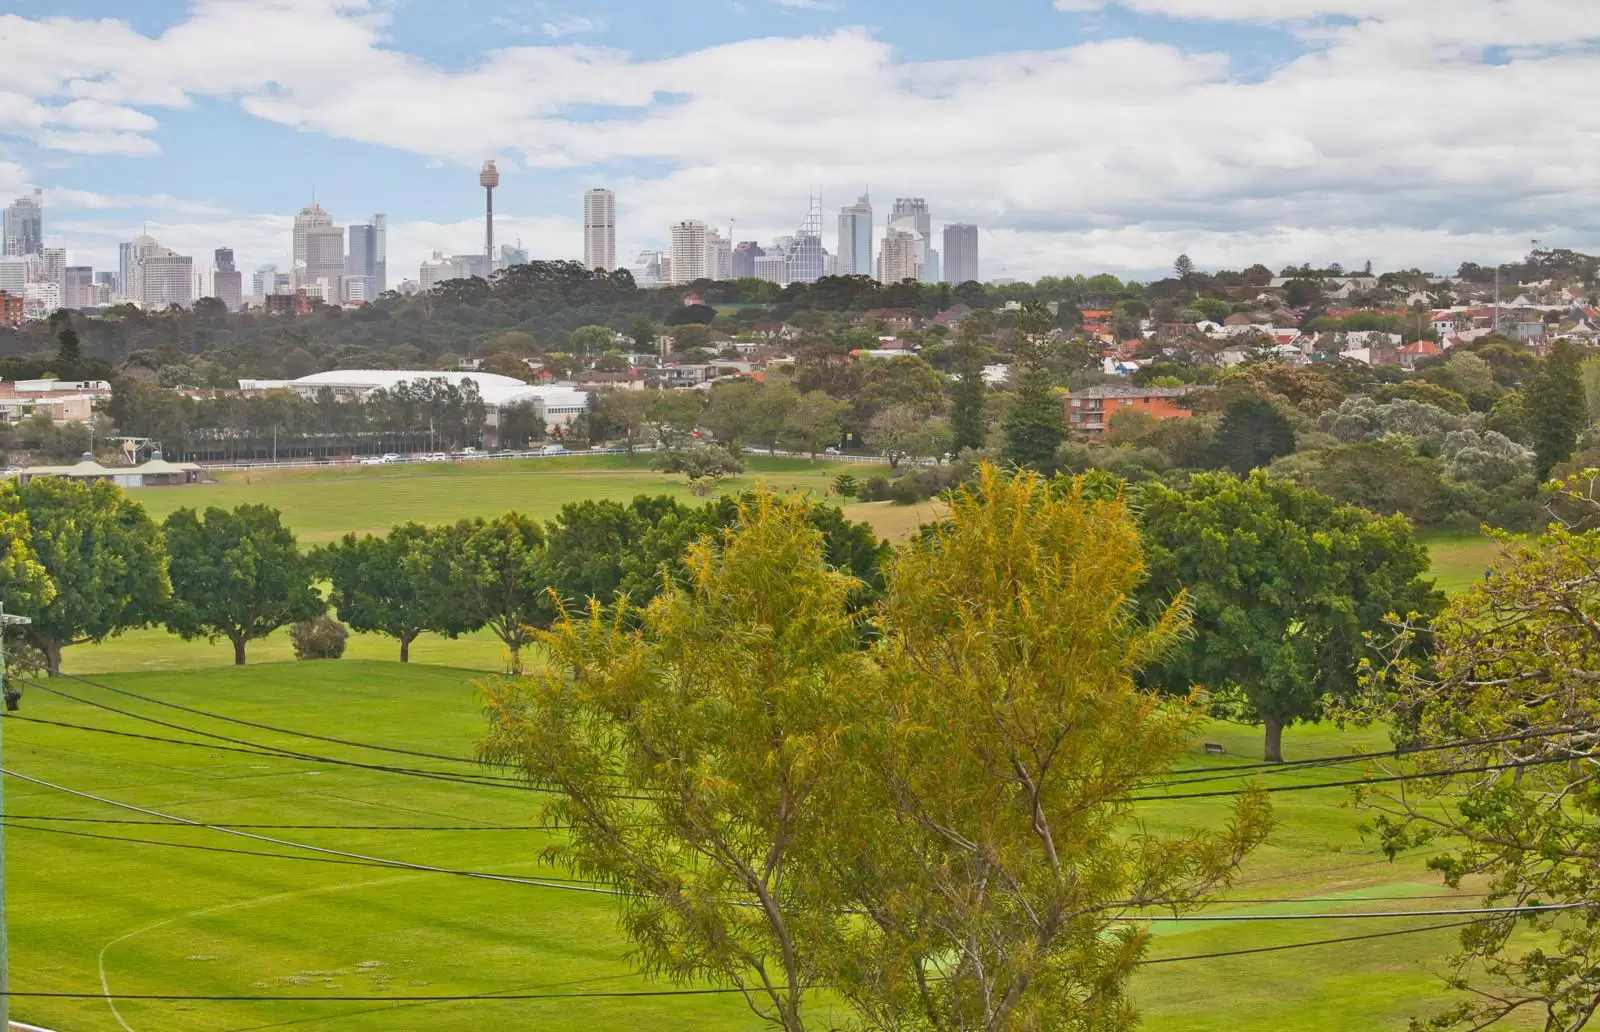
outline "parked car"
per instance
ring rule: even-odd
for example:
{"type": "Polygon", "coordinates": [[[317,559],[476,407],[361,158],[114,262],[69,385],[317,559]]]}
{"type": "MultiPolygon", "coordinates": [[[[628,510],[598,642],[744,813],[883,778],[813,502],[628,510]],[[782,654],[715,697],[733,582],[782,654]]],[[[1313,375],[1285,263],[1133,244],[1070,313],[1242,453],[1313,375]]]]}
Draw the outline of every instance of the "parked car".
{"type": "Polygon", "coordinates": [[[397,463],[401,461],[401,456],[396,453],[385,453],[381,458],[383,463],[397,463]]]}
{"type": "Polygon", "coordinates": [[[474,447],[468,447],[461,449],[460,454],[462,457],[467,458],[476,457],[479,453],[478,449],[474,447]]]}
{"type": "Polygon", "coordinates": [[[824,449],[824,454],[836,456],[841,454],[841,450],[835,446],[830,446],[824,449]]]}
{"type": "Polygon", "coordinates": [[[381,456],[370,456],[359,460],[359,464],[363,466],[376,466],[385,464],[385,459],[381,456]]]}
{"type": "Polygon", "coordinates": [[[421,456],[421,461],[428,462],[446,462],[450,461],[450,457],[446,453],[438,452],[425,454],[421,456]]]}
{"type": "Polygon", "coordinates": [[[568,449],[561,445],[555,444],[544,445],[541,450],[541,454],[547,456],[568,454],[568,449]]]}

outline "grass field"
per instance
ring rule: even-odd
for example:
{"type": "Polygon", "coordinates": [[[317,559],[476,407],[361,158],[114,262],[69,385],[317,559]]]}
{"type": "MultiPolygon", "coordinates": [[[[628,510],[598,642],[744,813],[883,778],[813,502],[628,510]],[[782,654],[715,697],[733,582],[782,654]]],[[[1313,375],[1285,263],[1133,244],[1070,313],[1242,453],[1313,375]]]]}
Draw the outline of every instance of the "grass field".
{"type": "MultiPolygon", "coordinates": [[[[139,993],[403,995],[472,993],[629,991],[652,987],[629,973],[610,901],[591,894],[427,873],[227,852],[311,855],[291,846],[248,841],[206,829],[39,821],[41,816],[145,820],[138,815],[13,779],[6,786],[13,989],[100,993],[102,976],[112,1000],[15,1000],[16,1017],[69,1032],[212,1032],[291,1027],[309,1032],[511,1029],[753,1030],[760,1027],[736,997],[686,996],[435,1004],[116,1001],[139,993]],[[155,843],[186,843],[225,851],[177,849],[155,843]],[[81,834],[148,840],[139,844],[85,837],[81,834]]],[[[506,788],[451,783],[313,761],[119,737],[29,721],[45,720],[197,741],[200,731],[326,757],[437,770],[472,771],[471,765],[386,754],[225,723],[62,679],[51,688],[181,726],[162,728],[31,688],[19,717],[6,720],[6,766],[22,775],[205,822],[472,827],[467,831],[289,829],[259,833],[351,852],[449,868],[525,876],[557,875],[536,860],[546,834],[532,829],[539,797],[506,788]]],[[[1447,949],[1449,932],[1432,932],[1383,940],[1146,968],[1136,983],[1149,1028],[1170,1032],[1235,1032],[1240,1029],[1333,1030],[1395,1028],[1437,1003],[1438,985],[1421,965],[1447,949]]],[[[467,756],[484,729],[472,671],[348,660],[186,672],[113,675],[105,683],[215,713],[365,742],[456,756],[467,756]]],[[[1342,789],[1275,795],[1281,826],[1244,872],[1234,894],[1239,900],[1440,893],[1417,858],[1389,864],[1361,839],[1342,789]]],[[[1414,918],[1369,921],[1159,925],[1153,959],[1417,926],[1414,918]]],[[[1285,740],[1292,759],[1383,745],[1378,733],[1292,728],[1285,740]]],[[[1157,829],[1215,824],[1223,807],[1205,800],[1143,805],[1142,814],[1157,829]]],[[[1232,904],[1219,913],[1445,907],[1442,901],[1351,902],[1232,904]]],[[[1260,756],[1259,730],[1218,724],[1205,735],[1229,748],[1228,763],[1260,756]]],[[[1271,784],[1354,773],[1344,768],[1268,774],[1271,784]]]]}
{"type": "MultiPolygon", "coordinates": [[[[189,489],[144,489],[133,494],[157,520],[179,507],[233,506],[247,502],[276,506],[304,544],[327,542],[349,531],[380,533],[399,521],[440,522],[516,509],[542,519],[551,518],[568,502],[594,498],[628,499],[638,494],[669,494],[688,502],[696,501],[682,481],[650,470],[647,459],[606,456],[435,465],[221,473],[219,484],[189,489]]],[[[121,671],[179,670],[232,664],[231,646],[203,641],[186,642],[160,629],[135,631],[100,644],[67,649],[64,669],[81,674],[121,671]]],[[[1424,537],[1440,587],[1452,595],[1471,586],[1494,561],[1498,546],[1480,535],[1456,535],[1424,537]]],[[[864,480],[875,469],[790,459],[754,458],[746,475],[723,482],[727,490],[740,490],[761,482],[824,496],[835,473],[847,471],[864,480]]],[[[490,634],[480,633],[453,640],[426,634],[413,645],[413,661],[489,671],[502,668],[503,648],[490,634]]],[[[940,502],[913,505],[850,502],[844,507],[851,518],[867,522],[888,541],[903,541],[943,512],[940,502]]],[[[390,639],[352,634],[348,658],[386,660],[395,658],[398,646],[390,639]]],[[[279,662],[293,659],[286,631],[250,645],[250,662],[279,662]]]]}
{"type": "MultiPolygon", "coordinates": [[[[220,472],[218,484],[183,488],[146,488],[133,494],[157,520],[180,507],[232,507],[245,502],[277,506],[304,543],[331,541],[350,531],[379,533],[400,522],[440,523],[516,510],[539,519],[550,519],[567,503],[594,498],[628,499],[638,494],[668,494],[686,501],[695,501],[683,479],[652,471],[647,457],[601,456],[378,467],[220,472]]],[[[821,496],[840,467],[820,461],[752,458],[746,474],[723,481],[723,490],[738,491],[763,481],[777,488],[810,490],[821,496]]],[[[850,468],[861,477],[860,466],[850,468]]]]}

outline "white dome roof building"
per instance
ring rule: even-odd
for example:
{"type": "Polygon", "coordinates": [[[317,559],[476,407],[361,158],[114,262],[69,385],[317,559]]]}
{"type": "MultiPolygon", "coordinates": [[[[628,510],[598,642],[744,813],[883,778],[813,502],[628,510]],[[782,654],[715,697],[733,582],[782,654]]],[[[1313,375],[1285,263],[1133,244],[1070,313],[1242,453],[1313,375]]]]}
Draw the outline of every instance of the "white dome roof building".
{"type": "Polygon", "coordinates": [[[529,404],[548,427],[565,427],[588,409],[588,394],[571,386],[534,386],[508,376],[490,373],[465,371],[388,370],[330,370],[286,381],[241,381],[241,387],[247,389],[288,388],[307,398],[315,398],[327,390],[336,398],[361,398],[378,389],[391,390],[404,383],[443,378],[459,387],[468,381],[474,385],[487,410],[487,429],[491,434],[498,425],[498,411],[512,405],[529,404]]]}

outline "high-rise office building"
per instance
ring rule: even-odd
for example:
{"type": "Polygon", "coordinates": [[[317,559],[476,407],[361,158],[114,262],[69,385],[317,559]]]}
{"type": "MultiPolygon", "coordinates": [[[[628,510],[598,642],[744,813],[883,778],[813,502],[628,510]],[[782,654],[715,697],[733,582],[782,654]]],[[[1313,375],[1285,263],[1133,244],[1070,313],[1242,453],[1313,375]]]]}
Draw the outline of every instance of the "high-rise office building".
{"type": "Polygon", "coordinates": [[[904,232],[912,232],[918,239],[917,271],[914,278],[922,282],[938,282],[940,278],[940,254],[933,246],[931,211],[925,198],[896,198],[890,217],[890,226],[904,232]]]}
{"type": "Polygon", "coordinates": [[[786,276],[787,282],[813,283],[824,276],[826,265],[826,252],[822,242],[822,210],[820,197],[811,197],[807,214],[800,229],[792,239],[786,250],[788,265],[786,276]]]}
{"type": "Polygon", "coordinates": [[[914,224],[906,219],[892,221],[881,247],[879,258],[878,279],[884,284],[897,284],[909,279],[917,280],[920,264],[919,260],[923,250],[922,242],[914,230],[914,224]]]}
{"type": "Polygon", "coordinates": [[[42,191],[35,189],[30,196],[20,197],[0,212],[0,254],[11,256],[39,255],[43,249],[43,204],[42,191]]]}
{"type": "Polygon", "coordinates": [[[268,264],[258,267],[252,275],[252,296],[262,296],[275,294],[277,270],[276,265],[268,264]]]}
{"type": "Polygon", "coordinates": [[[0,290],[19,298],[23,296],[24,289],[30,280],[30,262],[23,256],[0,256],[0,290]]]}
{"type": "Polygon", "coordinates": [[[707,230],[706,277],[713,280],[724,281],[732,278],[732,249],[731,240],[722,236],[717,230],[707,230]]]}
{"type": "Polygon", "coordinates": [[[765,255],[764,249],[757,243],[753,241],[740,242],[734,249],[731,258],[731,279],[753,278],[756,276],[755,267],[755,260],[765,255]]]}
{"type": "Polygon", "coordinates": [[[80,310],[94,306],[93,295],[94,275],[92,267],[84,266],[67,266],[64,273],[63,296],[63,307],[74,310],[80,310]]]}
{"type": "Polygon", "coordinates": [[[753,258],[753,278],[769,281],[784,287],[788,284],[788,273],[789,269],[787,251],[774,250],[753,258]]]}
{"type": "Polygon", "coordinates": [[[308,233],[312,228],[333,227],[332,217],[314,201],[294,216],[292,258],[294,263],[306,263],[308,256],[308,233]]]}
{"type": "Polygon", "coordinates": [[[499,267],[504,270],[516,266],[529,264],[529,256],[527,251],[519,246],[507,245],[500,245],[499,267]]]}
{"type": "Polygon", "coordinates": [[[895,202],[890,216],[891,220],[907,217],[912,218],[915,231],[926,239],[931,239],[931,211],[925,198],[897,198],[895,202]]]}
{"type": "Polygon", "coordinates": [[[315,288],[316,294],[332,305],[342,302],[342,285],[346,270],[344,228],[335,226],[330,215],[313,201],[295,217],[293,231],[293,252],[296,287],[315,288]]]}
{"type": "Polygon", "coordinates": [[[38,281],[55,284],[64,290],[67,253],[64,248],[43,248],[38,253],[40,261],[35,277],[38,281]]]}
{"type": "Polygon", "coordinates": [[[685,284],[707,278],[706,262],[708,251],[708,228],[702,221],[690,219],[674,224],[671,228],[671,273],[669,282],[673,284],[685,284]]]}
{"type": "Polygon", "coordinates": [[[105,271],[94,273],[94,282],[97,287],[104,287],[107,297],[118,294],[122,291],[118,279],[118,274],[105,271]]]}
{"type": "Polygon", "coordinates": [[[657,287],[665,283],[670,270],[670,259],[661,251],[647,250],[639,253],[630,268],[636,286],[643,288],[657,287]]]}
{"type": "Polygon", "coordinates": [[[587,268],[611,271],[617,267],[616,252],[616,227],[615,196],[612,190],[601,188],[588,190],[584,199],[584,262],[587,268]]]}
{"type": "Polygon", "coordinates": [[[946,225],[943,232],[944,252],[944,281],[957,285],[971,281],[981,281],[979,258],[979,245],[978,226],[970,224],[956,223],[946,225]]]}
{"type": "Polygon", "coordinates": [[[874,275],[873,246],[874,229],[873,212],[869,196],[864,194],[856,204],[842,208],[839,217],[838,240],[835,270],[837,275],[853,275],[870,276],[874,275]]]}
{"type": "Polygon", "coordinates": [[[193,303],[195,282],[192,257],[179,255],[160,245],[148,235],[142,235],[133,242],[136,259],[130,300],[140,308],[152,311],[164,310],[171,304],[187,306],[193,303]]]}
{"type": "Polygon", "coordinates": [[[229,312],[237,312],[243,308],[243,287],[242,274],[236,267],[233,250],[229,248],[221,248],[214,251],[214,260],[210,295],[223,302],[229,312]]]}
{"type": "Polygon", "coordinates": [[[369,223],[352,225],[348,229],[348,254],[345,260],[345,278],[362,278],[364,282],[352,289],[362,297],[356,298],[348,288],[345,292],[345,300],[374,300],[388,290],[386,252],[387,218],[384,213],[374,215],[369,223]]]}

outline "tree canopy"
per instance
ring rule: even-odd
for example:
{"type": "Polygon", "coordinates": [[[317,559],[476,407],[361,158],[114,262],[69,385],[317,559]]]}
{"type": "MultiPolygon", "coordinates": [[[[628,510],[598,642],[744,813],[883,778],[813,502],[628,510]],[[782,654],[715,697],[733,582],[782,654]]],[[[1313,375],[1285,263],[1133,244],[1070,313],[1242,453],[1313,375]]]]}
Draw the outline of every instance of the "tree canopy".
{"type": "Polygon", "coordinates": [[[1264,724],[1267,760],[1282,760],[1282,729],[1296,721],[1317,717],[1325,697],[1347,698],[1356,691],[1359,663],[1372,654],[1364,635],[1379,632],[1388,613],[1416,613],[1424,622],[1437,614],[1443,599],[1424,579],[1429,559],[1402,516],[1379,517],[1355,507],[1337,505],[1324,494],[1257,471],[1241,479],[1225,473],[1197,473],[1184,491],[1154,483],[1142,486],[1138,500],[1150,578],[1140,591],[1145,604],[1159,609],[1186,592],[1193,612],[1193,642],[1173,652],[1150,672],[1151,681],[1179,694],[1203,686],[1221,700],[1238,699],[1237,714],[1264,724]]]}
{"type": "Polygon", "coordinates": [[[314,585],[315,569],[309,557],[300,552],[293,534],[283,525],[279,511],[265,505],[244,504],[230,511],[210,506],[203,515],[185,507],[171,514],[164,523],[167,546],[171,554],[172,596],[162,615],[167,626],[185,639],[224,637],[233,644],[235,664],[244,665],[247,645],[288,624],[310,619],[325,611],[326,604],[314,585]]]}

